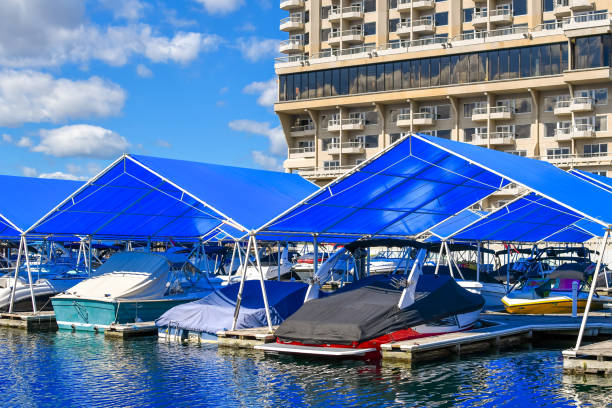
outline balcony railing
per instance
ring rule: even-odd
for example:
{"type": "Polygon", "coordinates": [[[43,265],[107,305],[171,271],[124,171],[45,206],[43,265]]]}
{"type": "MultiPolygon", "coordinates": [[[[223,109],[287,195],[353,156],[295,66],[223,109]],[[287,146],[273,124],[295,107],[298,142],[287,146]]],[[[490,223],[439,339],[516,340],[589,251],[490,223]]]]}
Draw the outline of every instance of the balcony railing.
{"type": "Polygon", "coordinates": [[[413,114],[413,119],[433,119],[434,117],[433,113],[429,112],[416,112],[414,113],[413,114]]]}
{"type": "Polygon", "coordinates": [[[575,24],[584,25],[582,24],[600,21],[608,20],[612,17],[608,11],[596,11],[589,13],[581,14],[565,18],[563,22],[564,29],[575,24]]]}
{"type": "Polygon", "coordinates": [[[348,29],[350,30],[334,31],[329,33],[329,39],[340,39],[341,37],[354,36],[361,36],[361,38],[364,34],[363,30],[359,29],[348,29]]]}
{"type": "Polygon", "coordinates": [[[286,23],[303,23],[303,18],[300,16],[290,16],[280,20],[280,24],[281,26],[286,23]]]}
{"type": "Polygon", "coordinates": [[[512,14],[512,10],[508,8],[498,8],[500,9],[495,9],[491,10],[489,14],[490,18],[501,16],[511,16],[512,14]]]}
{"type": "Polygon", "coordinates": [[[370,45],[368,46],[361,46],[351,47],[340,50],[336,53],[343,56],[350,55],[354,55],[358,54],[369,53],[375,50],[377,48],[374,46],[370,45]]]}
{"type": "Polygon", "coordinates": [[[490,112],[491,114],[498,113],[514,113],[514,109],[513,109],[509,106],[502,105],[498,106],[493,106],[490,108],[490,112]]]}
{"type": "Polygon", "coordinates": [[[365,147],[363,143],[364,142],[360,142],[356,141],[355,142],[335,143],[330,143],[328,146],[328,150],[337,150],[341,148],[344,149],[362,149],[365,147]]]}
{"type": "Polygon", "coordinates": [[[472,109],[472,116],[477,115],[484,115],[488,113],[488,108],[486,107],[476,107],[472,109]]]}
{"type": "Polygon", "coordinates": [[[342,7],[344,8],[336,7],[332,8],[329,12],[328,19],[331,20],[338,19],[345,15],[353,16],[358,17],[363,13],[363,6],[359,5],[352,5],[354,6],[342,7]]]}
{"type": "Polygon", "coordinates": [[[313,153],[316,151],[315,150],[314,146],[311,146],[307,147],[289,148],[289,154],[300,154],[313,153]]]}
{"type": "Polygon", "coordinates": [[[313,131],[315,130],[314,125],[313,123],[310,123],[306,125],[300,125],[292,126],[290,129],[291,132],[302,132],[313,131]]]}
{"type": "Polygon", "coordinates": [[[397,121],[409,121],[411,118],[411,114],[409,113],[399,113],[397,117],[397,121]]]}
{"type": "Polygon", "coordinates": [[[355,166],[325,166],[327,167],[322,167],[307,169],[299,169],[297,173],[303,177],[316,178],[330,178],[335,177],[346,172],[355,166]]]}

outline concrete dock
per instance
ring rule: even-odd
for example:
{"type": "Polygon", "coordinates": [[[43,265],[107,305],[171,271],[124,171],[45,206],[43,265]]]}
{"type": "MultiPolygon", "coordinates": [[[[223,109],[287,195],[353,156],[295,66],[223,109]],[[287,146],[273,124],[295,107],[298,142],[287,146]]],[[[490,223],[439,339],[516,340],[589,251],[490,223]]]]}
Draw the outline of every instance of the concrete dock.
{"type": "Polygon", "coordinates": [[[565,372],[571,374],[600,374],[608,376],[612,375],[612,340],[600,342],[582,346],[577,352],[573,349],[563,351],[563,367],[565,372]]]}
{"type": "Polygon", "coordinates": [[[54,312],[50,311],[42,311],[35,314],[32,312],[0,313],[0,327],[4,327],[21,329],[29,331],[56,331],[58,328],[55,318],[54,312]]]}

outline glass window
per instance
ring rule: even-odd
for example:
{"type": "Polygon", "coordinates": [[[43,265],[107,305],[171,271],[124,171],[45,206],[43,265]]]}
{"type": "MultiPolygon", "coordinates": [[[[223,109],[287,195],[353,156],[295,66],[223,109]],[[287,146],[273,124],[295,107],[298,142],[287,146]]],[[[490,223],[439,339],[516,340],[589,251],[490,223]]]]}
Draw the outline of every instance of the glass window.
{"type": "Polygon", "coordinates": [[[555,135],[555,131],[557,124],[555,123],[544,123],[544,137],[554,137],[555,135]]]}
{"type": "Polygon", "coordinates": [[[510,50],[509,59],[509,78],[510,78],[514,79],[519,78],[520,62],[520,49],[516,48],[510,50]]]}
{"type": "Polygon", "coordinates": [[[509,54],[508,50],[500,50],[499,53],[499,79],[508,79],[509,77],[509,54]]]}
{"type": "Polygon", "coordinates": [[[405,61],[403,62],[402,63],[402,87],[403,89],[407,89],[411,88],[410,71],[410,62],[406,61],[405,61]]]}
{"type": "Polygon", "coordinates": [[[557,75],[561,73],[561,48],[558,44],[554,44],[550,46],[551,56],[551,74],[553,75],[557,75]]]}
{"type": "Polygon", "coordinates": [[[469,71],[468,69],[469,77],[469,82],[478,82],[480,79],[479,55],[476,53],[472,53],[474,54],[469,55],[469,71]]]}
{"type": "Polygon", "coordinates": [[[316,72],[311,72],[308,74],[309,88],[309,92],[308,97],[311,98],[316,98],[317,88],[316,76],[316,72]]]}
{"type": "Polygon", "coordinates": [[[366,84],[367,80],[367,70],[366,66],[360,66],[358,72],[358,91],[359,93],[363,93],[367,92],[367,88],[366,84]]]}
{"type": "Polygon", "coordinates": [[[451,83],[454,84],[458,84],[460,75],[459,74],[460,67],[459,65],[460,61],[459,56],[451,56],[450,66],[451,70],[451,83]]]}
{"type": "Polygon", "coordinates": [[[316,74],[316,97],[320,97],[319,98],[324,96],[324,71],[317,71],[316,74]]]}
{"type": "Polygon", "coordinates": [[[596,104],[601,105],[607,105],[608,103],[608,90],[607,88],[603,88],[601,89],[597,89],[593,91],[593,96],[596,104]]]}
{"type": "Polygon", "coordinates": [[[595,131],[607,131],[607,116],[597,116],[595,119],[595,131]]]}
{"type": "Polygon", "coordinates": [[[375,22],[371,22],[363,25],[363,31],[365,36],[371,35],[375,35],[376,33],[376,24],[375,22]]]}
{"type": "Polygon", "coordinates": [[[364,115],[365,119],[365,124],[368,125],[373,125],[378,123],[378,120],[379,116],[377,111],[369,111],[364,113],[366,114],[364,115]]]}
{"type": "Polygon", "coordinates": [[[520,114],[531,113],[532,109],[531,104],[531,98],[520,98],[515,100],[515,113],[520,114]]]}
{"type": "Polygon", "coordinates": [[[332,96],[336,96],[340,94],[340,71],[339,69],[335,69],[331,71],[333,76],[332,79],[332,96]]]}
{"type": "Polygon", "coordinates": [[[498,80],[500,79],[499,74],[499,65],[498,52],[496,51],[491,51],[489,52],[488,53],[488,68],[489,66],[488,80],[498,80]]]}
{"type": "Polygon", "coordinates": [[[302,78],[301,74],[297,73],[298,74],[294,74],[294,79],[295,95],[295,99],[300,99],[302,90],[301,79],[302,78]]]}
{"type": "Polygon", "coordinates": [[[451,117],[451,105],[449,104],[444,104],[442,105],[438,105],[436,108],[436,118],[441,120],[450,119],[451,117]]]}
{"type": "Polygon", "coordinates": [[[356,67],[351,67],[349,70],[349,93],[351,94],[355,94],[359,93],[358,86],[358,68],[356,67]]]}
{"type": "Polygon", "coordinates": [[[420,62],[420,87],[429,87],[430,85],[429,59],[422,59],[420,62]]]}
{"type": "Polygon", "coordinates": [[[544,46],[540,46],[541,60],[541,75],[550,75],[552,74],[550,45],[545,45],[544,46]]]}
{"type": "Polygon", "coordinates": [[[436,136],[441,138],[450,139],[451,135],[451,130],[449,129],[440,129],[442,130],[437,130],[436,135],[436,136]]]}
{"type": "Polygon", "coordinates": [[[472,112],[475,107],[476,104],[474,103],[464,103],[463,106],[463,112],[464,118],[471,118],[472,116],[472,112]]]}
{"type": "Polygon", "coordinates": [[[285,101],[286,99],[286,80],[287,76],[286,75],[283,75],[279,76],[279,101],[285,101]]]}
{"type": "Polygon", "coordinates": [[[471,22],[473,17],[473,8],[469,8],[467,9],[463,9],[463,21],[466,22],[471,22]]]}
{"type": "Polygon", "coordinates": [[[531,52],[531,47],[525,47],[520,50],[520,77],[527,77],[531,76],[530,67],[531,69],[530,58],[531,52]]]}
{"type": "Polygon", "coordinates": [[[378,142],[379,136],[377,135],[369,135],[365,136],[365,148],[377,148],[378,146],[378,142]]]}
{"type": "Polygon", "coordinates": [[[448,12],[440,12],[435,14],[435,25],[438,26],[443,26],[448,25],[448,12]]]}
{"type": "Polygon", "coordinates": [[[341,68],[340,71],[340,95],[347,95],[349,91],[349,69],[347,68],[341,68]]]}
{"type": "Polygon", "coordinates": [[[442,57],[440,60],[440,85],[448,85],[450,82],[450,58],[448,57],[442,57]]]}
{"type": "Polygon", "coordinates": [[[584,156],[589,157],[603,156],[607,155],[607,143],[603,143],[599,144],[585,144],[583,147],[584,156]]]}
{"type": "Polygon", "coordinates": [[[390,91],[394,89],[393,80],[393,63],[386,63],[385,66],[385,90],[390,91]]]}
{"type": "Polygon", "coordinates": [[[436,86],[440,85],[440,59],[438,58],[431,58],[430,61],[430,85],[432,86],[436,86]]]}
{"type": "Polygon", "coordinates": [[[289,74],[291,75],[287,75],[287,100],[294,100],[295,98],[294,76],[294,75],[289,74]]]}
{"type": "Polygon", "coordinates": [[[420,86],[419,77],[420,69],[420,65],[418,60],[413,60],[411,63],[411,75],[412,79],[411,80],[411,84],[413,88],[417,88],[420,86]]]}
{"type": "Polygon", "coordinates": [[[529,124],[523,124],[519,125],[515,125],[515,137],[516,139],[520,139],[529,138],[530,136],[530,131],[531,125],[529,124]]]}
{"type": "Polygon", "coordinates": [[[527,13],[527,0],[513,0],[512,3],[513,14],[516,15],[526,15],[527,13]]]}
{"type": "Polygon", "coordinates": [[[394,133],[389,135],[390,137],[390,142],[393,143],[394,143],[401,138],[402,138],[403,134],[401,133],[394,133]]]}
{"type": "Polygon", "coordinates": [[[367,92],[376,92],[377,90],[377,72],[376,74],[377,65],[373,64],[367,66],[367,92]]]}
{"type": "Polygon", "coordinates": [[[543,4],[543,10],[546,11],[553,11],[554,7],[554,0],[542,0],[543,4]]]}
{"type": "Polygon", "coordinates": [[[364,0],[363,3],[364,12],[371,12],[376,11],[376,0],[364,0]]]}
{"type": "Polygon", "coordinates": [[[393,83],[394,89],[399,90],[397,89],[402,89],[402,82],[401,67],[401,63],[397,62],[393,64],[393,83]]]}
{"type": "Polygon", "coordinates": [[[476,131],[476,128],[465,128],[463,131],[463,138],[464,142],[471,142],[473,141],[473,137],[476,131]]]}
{"type": "Polygon", "coordinates": [[[390,19],[389,22],[389,32],[396,32],[397,28],[397,24],[399,23],[399,19],[390,19]]]}
{"type": "Polygon", "coordinates": [[[568,44],[566,43],[562,43],[560,44],[561,50],[561,70],[562,72],[569,69],[568,64],[569,64],[568,59],[569,58],[568,51],[568,44]]]}
{"type": "Polygon", "coordinates": [[[389,0],[388,5],[389,9],[397,8],[397,0],[389,0]]]}
{"type": "Polygon", "coordinates": [[[328,97],[332,95],[331,93],[332,85],[331,87],[332,79],[332,71],[327,69],[324,73],[325,80],[324,91],[324,96],[328,97]]]}
{"type": "Polygon", "coordinates": [[[377,64],[377,82],[377,91],[384,91],[385,87],[384,70],[384,64],[377,64]]]}

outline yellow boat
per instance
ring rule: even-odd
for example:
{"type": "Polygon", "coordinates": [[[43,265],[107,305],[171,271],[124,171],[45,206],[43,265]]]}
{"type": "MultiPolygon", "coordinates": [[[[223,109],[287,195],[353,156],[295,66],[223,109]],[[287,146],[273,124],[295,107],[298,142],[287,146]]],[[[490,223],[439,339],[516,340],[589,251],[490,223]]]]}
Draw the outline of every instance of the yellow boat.
{"type": "MultiPolygon", "coordinates": [[[[507,312],[514,314],[563,314],[572,312],[572,288],[573,282],[578,282],[577,305],[578,312],[584,312],[588,296],[589,285],[582,273],[574,271],[559,271],[551,273],[547,278],[528,279],[517,284],[507,295],[502,298],[502,302],[507,312]]],[[[612,297],[602,296],[595,294],[592,301],[591,310],[601,310],[605,303],[612,303],[612,297]]]]}

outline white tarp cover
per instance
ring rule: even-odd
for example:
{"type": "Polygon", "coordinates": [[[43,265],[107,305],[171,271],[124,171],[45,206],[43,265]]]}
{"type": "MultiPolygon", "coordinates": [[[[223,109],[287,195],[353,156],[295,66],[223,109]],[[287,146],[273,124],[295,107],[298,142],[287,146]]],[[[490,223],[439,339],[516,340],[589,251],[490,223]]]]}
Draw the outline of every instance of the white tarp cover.
{"type": "Polygon", "coordinates": [[[69,295],[85,298],[115,300],[144,299],[157,299],[163,296],[166,291],[166,285],[170,271],[170,262],[161,254],[137,252],[122,252],[114,255],[97,269],[96,275],[76,285],[67,292],[69,295]]]}

